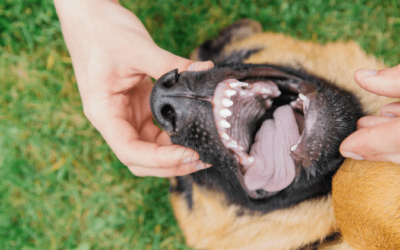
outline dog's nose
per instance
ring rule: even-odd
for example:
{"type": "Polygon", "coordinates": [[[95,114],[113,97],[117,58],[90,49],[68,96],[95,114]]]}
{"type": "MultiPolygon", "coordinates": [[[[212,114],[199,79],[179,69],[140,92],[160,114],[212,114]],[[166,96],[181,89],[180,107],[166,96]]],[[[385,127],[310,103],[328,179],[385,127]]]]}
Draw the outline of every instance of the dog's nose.
{"type": "Polygon", "coordinates": [[[184,97],[192,95],[192,91],[188,88],[187,84],[179,82],[179,76],[178,71],[179,70],[175,69],[162,76],[160,79],[158,79],[153,88],[150,98],[150,102],[151,110],[155,119],[160,126],[166,131],[171,133],[178,132],[178,126],[177,122],[181,117],[183,115],[184,103],[183,104],[184,97]]]}

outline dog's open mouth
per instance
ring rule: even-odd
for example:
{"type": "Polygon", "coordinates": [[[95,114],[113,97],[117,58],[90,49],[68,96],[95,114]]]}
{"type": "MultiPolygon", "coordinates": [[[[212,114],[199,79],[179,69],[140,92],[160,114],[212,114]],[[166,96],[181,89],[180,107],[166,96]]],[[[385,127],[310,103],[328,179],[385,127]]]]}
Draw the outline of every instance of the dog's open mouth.
{"type": "Polygon", "coordinates": [[[269,80],[257,80],[244,82],[231,78],[218,83],[212,101],[214,118],[218,132],[223,143],[228,149],[232,150],[243,169],[239,170],[244,176],[243,182],[248,190],[264,190],[268,192],[276,192],[284,189],[293,182],[300,166],[307,167],[319,158],[320,150],[316,150],[315,154],[306,151],[305,144],[316,123],[318,113],[313,110],[312,103],[318,93],[311,93],[304,96],[301,92],[296,99],[296,93],[280,90],[274,82],[269,80]]]}
{"type": "MultiPolygon", "coordinates": [[[[339,152],[340,143],[356,129],[356,122],[362,115],[359,104],[351,94],[311,75],[293,74],[287,71],[266,65],[237,64],[239,65],[224,65],[202,72],[185,72],[178,74],[177,69],[166,74],[157,81],[152,91],[150,101],[153,115],[159,125],[170,134],[173,143],[196,149],[203,161],[215,165],[222,175],[236,178],[248,196],[254,199],[261,199],[272,196],[293,186],[293,189],[300,188],[296,185],[313,185],[320,180],[316,176],[331,176],[344,159],[339,152]]],[[[323,183],[329,183],[329,179],[323,179],[323,183]]]]}

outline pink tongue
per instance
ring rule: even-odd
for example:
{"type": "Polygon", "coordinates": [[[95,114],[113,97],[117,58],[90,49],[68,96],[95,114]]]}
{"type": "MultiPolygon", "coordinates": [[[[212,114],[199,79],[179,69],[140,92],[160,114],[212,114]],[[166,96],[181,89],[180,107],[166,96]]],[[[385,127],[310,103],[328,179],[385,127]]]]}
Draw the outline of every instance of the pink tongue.
{"type": "Polygon", "coordinates": [[[255,141],[251,148],[250,155],[254,157],[255,161],[246,171],[244,177],[244,182],[249,190],[263,189],[269,192],[279,191],[287,187],[295,179],[295,166],[290,154],[290,147],[296,143],[300,137],[297,123],[291,105],[286,105],[278,108],[273,115],[274,119],[265,120],[256,136],[255,141]]]}

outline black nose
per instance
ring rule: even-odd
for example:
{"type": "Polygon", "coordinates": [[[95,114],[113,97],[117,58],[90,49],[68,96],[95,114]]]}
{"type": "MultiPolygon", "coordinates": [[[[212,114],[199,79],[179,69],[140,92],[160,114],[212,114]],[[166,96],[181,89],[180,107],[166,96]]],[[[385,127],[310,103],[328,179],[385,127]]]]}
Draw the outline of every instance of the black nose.
{"type": "Polygon", "coordinates": [[[152,90],[150,98],[150,103],[151,109],[153,116],[157,122],[162,128],[168,132],[173,133],[178,132],[178,128],[179,126],[178,122],[183,114],[184,104],[184,98],[193,94],[186,84],[179,82],[179,76],[177,68],[167,73],[157,80],[152,90]]]}

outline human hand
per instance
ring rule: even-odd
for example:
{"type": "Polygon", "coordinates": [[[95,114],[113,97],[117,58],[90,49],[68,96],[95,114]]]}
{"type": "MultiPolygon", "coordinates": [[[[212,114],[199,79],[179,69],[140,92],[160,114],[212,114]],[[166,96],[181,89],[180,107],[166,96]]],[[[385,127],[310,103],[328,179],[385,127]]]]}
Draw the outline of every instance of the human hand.
{"type": "Polygon", "coordinates": [[[149,104],[149,97],[153,84],[147,74],[157,79],[166,72],[176,68],[180,71],[188,70],[204,70],[214,66],[211,62],[194,62],[174,55],[158,47],[153,41],[144,26],[134,14],[124,8],[115,1],[103,0],[54,0],[62,27],[64,37],[70,53],[82,101],[85,115],[101,134],[119,159],[137,176],[156,176],[163,177],[188,174],[197,170],[211,166],[199,161],[199,155],[194,151],[171,143],[169,136],[154,124],[149,104]]]}
{"type": "MultiPolygon", "coordinates": [[[[385,105],[380,111],[380,116],[369,116],[361,118],[357,123],[359,129],[343,141],[340,147],[340,151],[343,156],[359,160],[382,161],[388,161],[396,163],[400,163],[400,102],[395,102],[385,105]]],[[[400,98],[400,64],[396,67],[377,71],[375,70],[360,69],[355,72],[355,80],[360,86],[368,91],[382,96],[400,98]]]]}

